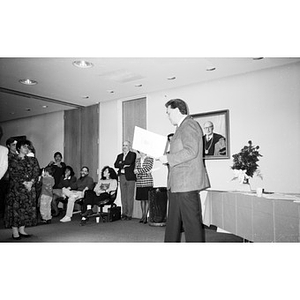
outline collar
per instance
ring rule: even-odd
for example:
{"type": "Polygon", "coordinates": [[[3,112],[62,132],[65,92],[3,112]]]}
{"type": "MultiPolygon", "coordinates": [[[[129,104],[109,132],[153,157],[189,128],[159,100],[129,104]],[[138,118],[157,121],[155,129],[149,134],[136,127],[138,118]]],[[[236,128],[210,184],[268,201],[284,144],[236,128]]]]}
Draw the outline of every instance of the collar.
{"type": "Polygon", "coordinates": [[[179,127],[187,116],[188,115],[183,115],[183,116],[179,121],[177,125],[177,127],[179,127]]]}

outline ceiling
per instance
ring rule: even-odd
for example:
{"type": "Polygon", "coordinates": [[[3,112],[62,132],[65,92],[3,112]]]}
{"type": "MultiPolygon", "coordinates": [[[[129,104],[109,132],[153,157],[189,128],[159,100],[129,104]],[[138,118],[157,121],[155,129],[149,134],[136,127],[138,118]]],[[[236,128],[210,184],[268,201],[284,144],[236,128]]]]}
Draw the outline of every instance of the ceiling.
{"type": "Polygon", "coordinates": [[[300,62],[300,58],[175,58],[96,58],[92,57],[84,58],[42,58],[10,58],[0,58],[0,123],[16,119],[85,106],[93,105],[100,102],[121,99],[132,99],[158,91],[171,89],[188,85],[264,69],[277,67],[287,64],[300,62]],[[73,65],[74,61],[86,60],[94,65],[90,68],[79,68],[73,65]],[[37,81],[37,85],[26,85],[19,83],[20,79],[29,79],[37,81]],[[215,68],[215,71],[208,71],[207,68],[215,68]]]}

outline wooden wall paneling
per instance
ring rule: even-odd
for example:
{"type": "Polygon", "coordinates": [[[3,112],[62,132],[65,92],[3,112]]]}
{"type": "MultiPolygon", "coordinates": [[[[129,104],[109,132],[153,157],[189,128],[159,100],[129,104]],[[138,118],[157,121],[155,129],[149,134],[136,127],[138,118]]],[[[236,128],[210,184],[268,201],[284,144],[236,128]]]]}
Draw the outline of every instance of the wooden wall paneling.
{"type": "Polygon", "coordinates": [[[140,98],[135,100],[125,101],[123,103],[123,140],[129,140],[132,144],[133,140],[134,128],[136,126],[146,129],[147,122],[146,117],[146,98],[140,98]]]}
{"type": "MultiPolygon", "coordinates": [[[[131,100],[123,102],[122,106],[123,122],[123,141],[128,139],[131,143],[133,142],[134,128],[136,126],[146,129],[147,124],[146,113],[146,98],[138,98],[140,99],[131,100]]],[[[142,214],[140,205],[140,201],[134,201],[133,216],[135,218],[141,218],[142,214]]]]}
{"type": "Polygon", "coordinates": [[[73,110],[68,110],[64,112],[64,156],[63,160],[66,164],[71,166],[73,169],[77,178],[81,175],[79,174],[81,166],[81,109],[75,109],[73,110]]]}
{"type": "Polygon", "coordinates": [[[81,164],[89,167],[90,173],[89,171],[90,176],[95,180],[93,181],[98,181],[98,176],[97,171],[98,167],[99,145],[99,105],[92,105],[82,109],[82,120],[81,125],[82,123],[81,132],[82,135],[81,140],[81,164]]]}

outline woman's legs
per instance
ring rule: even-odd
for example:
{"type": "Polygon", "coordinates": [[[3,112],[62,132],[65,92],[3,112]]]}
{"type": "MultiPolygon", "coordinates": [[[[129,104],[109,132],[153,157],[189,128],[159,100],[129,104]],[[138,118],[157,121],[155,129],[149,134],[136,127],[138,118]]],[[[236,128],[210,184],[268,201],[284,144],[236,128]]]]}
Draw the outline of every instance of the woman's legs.
{"type": "Polygon", "coordinates": [[[12,227],[12,234],[14,238],[20,237],[19,236],[19,234],[18,227],[12,227]]]}
{"type": "Polygon", "coordinates": [[[145,216],[144,223],[147,223],[147,218],[149,210],[149,205],[150,201],[148,200],[143,201],[145,202],[145,216]]]}
{"type": "Polygon", "coordinates": [[[141,209],[142,213],[142,219],[141,217],[140,222],[141,224],[144,220],[144,213],[145,215],[144,209],[145,209],[144,205],[144,201],[142,200],[140,200],[141,209]]]}

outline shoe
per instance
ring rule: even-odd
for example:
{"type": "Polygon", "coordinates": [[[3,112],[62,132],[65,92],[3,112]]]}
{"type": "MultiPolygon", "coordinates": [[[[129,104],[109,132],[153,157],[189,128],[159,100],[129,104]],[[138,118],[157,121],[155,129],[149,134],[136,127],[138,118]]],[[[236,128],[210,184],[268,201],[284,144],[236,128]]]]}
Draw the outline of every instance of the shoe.
{"type": "Polygon", "coordinates": [[[143,218],[139,220],[139,223],[143,223],[144,222],[143,218]]]}
{"type": "Polygon", "coordinates": [[[123,220],[127,220],[129,218],[127,216],[123,216],[122,219],[123,220]]]}
{"type": "Polygon", "coordinates": [[[47,224],[47,220],[41,219],[41,224],[47,224]]]}
{"type": "Polygon", "coordinates": [[[14,237],[13,233],[12,236],[12,238],[15,240],[21,240],[21,235],[17,236],[19,237],[14,237]]]}
{"type": "Polygon", "coordinates": [[[147,218],[145,218],[143,222],[145,224],[147,224],[147,218]]]}
{"type": "Polygon", "coordinates": [[[126,221],[127,220],[132,220],[132,217],[127,217],[126,221]]]}
{"type": "Polygon", "coordinates": [[[82,219],[80,223],[81,226],[85,226],[87,221],[86,219],[82,219]]]}
{"type": "Polygon", "coordinates": [[[88,209],[85,213],[82,214],[82,217],[87,217],[93,214],[93,213],[92,209],[88,209]]]}
{"type": "Polygon", "coordinates": [[[71,218],[66,216],[59,221],[65,223],[66,222],[70,222],[71,220],[71,218]]]}
{"type": "Polygon", "coordinates": [[[47,224],[51,224],[51,219],[50,219],[46,221],[47,224]]]}
{"type": "Polygon", "coordinates": [[[28,238],[32,236],[33,235],[27,234],[25,234],[19,233],[20,237],[28,238]]]}

